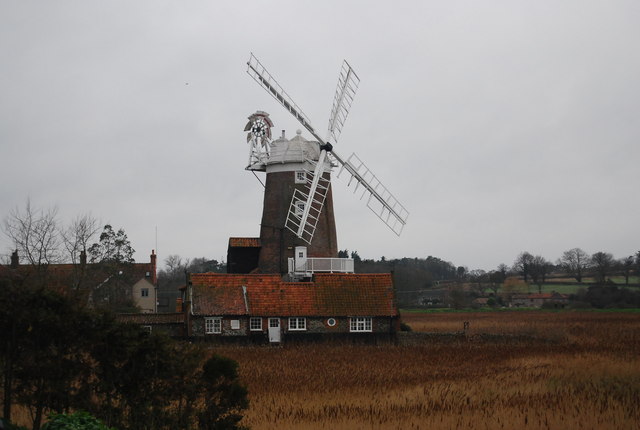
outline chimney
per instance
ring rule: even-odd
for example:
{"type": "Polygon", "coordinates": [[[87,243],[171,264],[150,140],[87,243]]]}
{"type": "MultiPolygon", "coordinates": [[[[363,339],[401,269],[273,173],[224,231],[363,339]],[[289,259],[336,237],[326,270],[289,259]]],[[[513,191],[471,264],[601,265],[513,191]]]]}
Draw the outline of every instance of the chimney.
{"type": "Polygon", "coordinates": [[[19,261],[18,252],[16,249],[11,255],[11,261],[10,266],[13,270],[14,269],[18,268],[19,264],[19,261]]]}
{"type": "Polygon", "coordinates": [[[151,282],[153,285],[157,285],[157,281],[156,264],[157,255],[155,254],[155,250],[152,250],[152,252],[150,256],[151,268],[151,282]]]}
{"type": "Polygon", "coordinates": [[[83,266],[85,266],[87,262],[87,257],[86,250],[82,250],[80,254],[80,264],[83,266]]]}

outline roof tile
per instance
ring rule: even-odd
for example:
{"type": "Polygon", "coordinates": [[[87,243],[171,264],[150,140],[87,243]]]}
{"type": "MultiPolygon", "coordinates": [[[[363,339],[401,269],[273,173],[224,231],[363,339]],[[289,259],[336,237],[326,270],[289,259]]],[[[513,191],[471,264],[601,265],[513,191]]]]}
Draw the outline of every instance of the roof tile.
{"type": "Polygon", "coordinates": [[[206,273],[208,274],[192,274],[191,280],[194,287],[193,308],[195,314],[220,315],[240,315],[247,314],[261,316],[273,315],[284,316],[394,316],[398,314],[394,299],[393,282],[390,274],[316,274],[313,282],[283,282],[279,275],[242,275],[206,273]],[[242,286],[247,288],[248,311],[245,306],[242,286]]]}

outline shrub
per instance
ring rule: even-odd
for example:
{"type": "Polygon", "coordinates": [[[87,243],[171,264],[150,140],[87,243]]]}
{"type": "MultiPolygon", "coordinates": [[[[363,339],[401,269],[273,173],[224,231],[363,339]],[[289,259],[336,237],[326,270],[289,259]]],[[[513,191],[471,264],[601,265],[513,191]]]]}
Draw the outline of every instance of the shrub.
{"type": "Polygon", "coordinates": [[[407,324],[403,322],[401,322],[400,325],[400,330],[404,332],[411,332],[413,331],[410,325],[407,324]]]}
{"type": "Polygon", "coordinates": [[[99,420],[87,412],[79,411],[72,414],[52,414],[49,416],[49,420],[42,428],[42,430],[112,430],[99,420]]]}

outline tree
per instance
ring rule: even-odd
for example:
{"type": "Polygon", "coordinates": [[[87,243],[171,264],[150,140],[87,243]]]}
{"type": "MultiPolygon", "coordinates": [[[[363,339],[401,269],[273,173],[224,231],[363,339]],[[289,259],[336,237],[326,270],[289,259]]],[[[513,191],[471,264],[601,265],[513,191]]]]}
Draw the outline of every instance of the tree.
{"type": "Polygon", "coordinates": [[[458,266],[456,270],[457,279],[461,280],[465,280],[467,277],[468,268],[463,266],[458,266]]]}
{"type": "Polygon", "coordinates": [[[72,301],[45,288],[34,288],[4,280],[5,285],[0,288],[0,302],[4,304],[0,310],[0,331],[2,338],[0,345],[0,360],[3,364],[4,417],[10,420],[12,403],[21,404],[31,409],[33,420],[33,428],[37,430],[40,426],[45,412],[52,409],[59,411],[69,408],[72,402],[80,396],[81,387],[77,382],[88,377],[88,364],[83,349],[85,343],[91,336],[92,326],[88,321],[89,315],[75,308],[72,301]]]}
{"type": "Polygon", "coordinates": [[[352,251],[350,255],[352,259],[353,259],[355,263],[358,263],[362,261],[362,260],[357,251],[352,251]]]}
{"type": "Polygon", "coordinates": [[[205,350],[198,345],[180,343],[160,334],[146,332],[139,326],[118,323],[110,314],[85,311],[74,306],[74,302],[49,290],[38,290],[15,284],[6,279],[0,279],[0,360],[2,367],[4,414],[10,420],[12,403],[31,409],[33,429],[39,429],[45,415],[51,411],[58,414],[72,410],[85,410],[108,425],[121,429],[152,430],[236,428],[243,409],[247,407],[246,390],[237,380],[237,363],[219,357],[212,361],[206,361],[205,350]]]}
{"type": "Polygon", "coordinates": [[[565,251],[558,261],[558,263],[567,273],[575,278],[581,284],[585,271],[588,269],[590,261],[590,257],[586,252],[579,248],[575,248],[565,251]]]}
{"type": "Polygon", "coordinates": [[[25,258],[36,270],[38,281],[42,282],[46,274],[48,264],[59,262],[61,258],[60,251],[60,238],[58,230],[57,208],[52,208],[45,210],[32,207],[30,200],[27,200],[24,211],[16,208],[5,217],[3,227],[5,233],[12,241],[19,255],[25,258]]]}
{"type": "Polygon", "coordinates": [[[533,263],[534,257],[530,253],[525,251],[519,254],[515,261],[513,266],[514,270],[522,275],[525,283],[528,282],[528,277],[530,276],[531,266],[533,263]]]}
{"type": "Polygon", "coordinates": [[[634,257],[632,256],[628,256],[628,257],[620,259],[618,263],[622,270],[622,272],[625,278],[625,285],[629,286],[629,279],[634,263],[634,257]]]}
{"type": "Polygon", "coordinates": [[[534,257],[531,261],[529,270],[532,281],[538,286],[539,293],[541,293],[542,285],[546,279],[546,275],[550,272],[551,263],[547,261],[544,257],[538,255],[534,257]]]}
{"type": "Polygon", "coordinates": [[[239,429],[238,424],[242,417],[241,412],[249,406],[246,388],[238,382],[238,365],[235,361],[216,354],[206,361],[203,367],[201,382],[207,400],[205,406],[198,414],[199,429],[216,430],[230,430],[239,429]]]}
{"type": "Polygon", "coordinates": [[[480,295],[483,295],[485,290],[488,288],[489,275],[484,270],[480,269],[475,269],[469,272],[469,281],[471,282],[473,290],[480,295]]]}
{"type": "Polygon", "coordinates": [[[220,273],[226,273],[226,263],[221,263],[214,259],[210,259],[203,257],[198,257],[200,258],[195,258],[189,262],[189,260],[186,260],[187,270],[192,273],[205,273],[209,272],[220,273]]]}
{"type": "Polygon", "coordinates": [[[610,273],[613,267],[615,261],[613,255],[609,253],[603,252],[597,252],[592,255],[591,259],[592,265],[595,271],[596,277],[596,281],[599,283],[604,283],[607,277],[610,273]]]}
{"type": "Polygon", "coordinates": [[[102,282],[90,291],[89,302],[96,308],[106,309],[116,312],[137,312],[131,293],[130,285],[127,281],[134,269],[133,265],[135,261],[133,257],[134,251],[123,228],[115,232],[111,225],[107,224],[100,235],[99,241],[90,246],[88,251],[91,263],[90,272],[103,278],[102,282]]]}
{"type": "Polygon", "coordinates": [[[133,256],[135,251],[131,246],[124,229],[120,228],[116,233],[110,224],[105,225],[99,238],[99,242],[93,244],[89,249],[89,253],[92,263],[113,263],[117,264],[126,263],[135,263],[133,256]]]}
{"type": "Polygon", "coordinates": [[[65,228],[61,232],[62,240],[72,264],[78,264],[82,253],[86,253],[89,248],[89,243],[93,240],[99,229],[98,225],[98,221],[89,214],[78,216],[65,228]]]}

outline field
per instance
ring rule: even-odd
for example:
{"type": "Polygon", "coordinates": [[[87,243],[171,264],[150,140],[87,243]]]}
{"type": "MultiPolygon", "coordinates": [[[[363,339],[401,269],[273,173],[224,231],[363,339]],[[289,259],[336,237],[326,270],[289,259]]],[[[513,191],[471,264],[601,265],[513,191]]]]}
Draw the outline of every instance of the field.
{"type": "Polygon", "coordinates": [[[640,421],[640,313],[622,313],[521,311],[517,312],[446,313],[435,314],[415,313],[403,315],[403,320],[416,331],[442,333],[408,346],[327,345],[323,344],[277,347],[216,347],[215,351],[239,360],[241,376],[249,389],[251,404],[243,423],[254,429],[436,429],[462,428],[479,429],[513,428],[552,429],[638,429],[640,421]],[[462,329],[464,320],[470,322],[466,337],[444,335],[462,329]]]}

